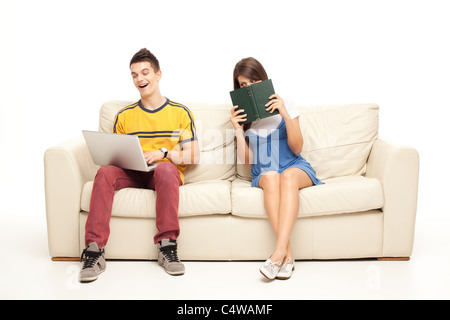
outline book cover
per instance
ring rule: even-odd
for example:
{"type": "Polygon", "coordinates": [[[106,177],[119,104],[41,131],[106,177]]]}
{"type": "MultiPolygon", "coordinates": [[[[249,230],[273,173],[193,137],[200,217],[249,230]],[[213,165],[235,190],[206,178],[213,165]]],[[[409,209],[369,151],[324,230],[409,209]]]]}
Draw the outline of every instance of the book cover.
{"type": "Polygon", "coordinates": [[[271,79],[260,82],[254,84],[231,91],[230,94],[233,106],[237,105],[239,109],[244,109],[244,111],[247,115],[247,120],[243,124],[251,122],[271,116],[279,113],[277,109],[272,113],[265,110],[266,108],[265,104],[266,104],[270,101],[269,97],[275,93],[271,79]]]}

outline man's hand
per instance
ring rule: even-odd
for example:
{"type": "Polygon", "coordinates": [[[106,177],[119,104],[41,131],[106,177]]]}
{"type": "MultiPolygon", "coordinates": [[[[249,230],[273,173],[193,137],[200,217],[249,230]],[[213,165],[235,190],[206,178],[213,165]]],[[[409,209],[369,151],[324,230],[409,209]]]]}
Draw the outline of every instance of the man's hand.
{"type": "Polygon", "coordinates": [[[147,164],[151,164],[164,158],[164,153],[160,150],[154,150],[156,151],[145,152],[144,155],[147,164]]]}

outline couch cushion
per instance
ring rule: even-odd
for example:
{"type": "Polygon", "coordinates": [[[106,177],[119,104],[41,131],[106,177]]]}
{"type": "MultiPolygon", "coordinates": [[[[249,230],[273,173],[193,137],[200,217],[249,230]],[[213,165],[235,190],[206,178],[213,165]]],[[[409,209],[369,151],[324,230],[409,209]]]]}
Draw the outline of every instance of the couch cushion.
{"type": "Polygon", "coordinates": [[[378,136],[378,125],[379,121],[378,114],[379,107],[374,104],[349,104],[347,105],[334,105],[315,107],[300,107],[300,124],[304,139],[303,149],[301,154],[312,166],[315,170],[319,179],[325,179],[350,175],[359,175],[365,173],[366,163],[373,143],[378,136]]]}
{"type": "MultiPolygon", "coordinates": [[[[231,105],[225,104],[193,103],[176,101],[188,107],[192,112],[194,116],[200,150],[200,161],[198,165],[194,166],[188,166],[184,172],[183,172],[186,184],[200,181],[222,179],[234,179],[236,169],[234,164],[235,154],[234,137],[231,122],[229,121],[231,105]]],[[[100,111],[99,131],[111,132],[113,127],[113,122],[117,112],[124,107],[134,103],[133,101],[109,101],[104,103],[100,111]]]]}
{"type": "Polygon", "coordinates": [[[236,174],[235,159],[235,149],[234,134],[230,118],[231,105],[225,104],[193,103],[183,103],[190,109],[194,115],[200,149],[200,163],[194,166],[188,166],[184,173],[186,183],[218,179],[226,179],[233,180],[236,174]]]}
{"type": "MultiPolygon", "coordinates": [[[[384,198],[381,184],[378,179],[359,176],[348,176],[344,177],[332,178],[325,180],[325,184],[311,187],[300,190],[300,198],[299,217],[305,217],[329,215],[358,212],[381,208],[384,204],[384,198]]],[[[256,218],[266,218],[267,215],[264,208],[263,195],[263,189],[251,187],[251,183],[245,180],[237,179],[232,182],[232,214],[238,216],[256,218]]]]}
{"type": "MultiPolygon", "coordinates": [[[[230,196],[231,182],[218,180],[216,181],[208,181],[188,184],[180,187],[179,212],[179,217],[215,214],[226,214],[231,212],[231,200],[230,196]]],[[[131,188],[127,188],[116,191],[112,211],[112,216],[128,217],[155,218],[156,214],[155,210],[156,192],[152,190],[131,188]]],[[[81,203],[81,210],[89,212],[93,181],[85,184],[82,192],[81,203]]]]}

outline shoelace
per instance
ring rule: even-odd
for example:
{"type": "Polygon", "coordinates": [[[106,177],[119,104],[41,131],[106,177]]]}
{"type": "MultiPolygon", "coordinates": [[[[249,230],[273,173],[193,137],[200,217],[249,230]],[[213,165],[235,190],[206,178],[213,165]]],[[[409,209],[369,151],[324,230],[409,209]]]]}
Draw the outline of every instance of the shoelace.
{"type": "Polygon", "coordinates": [[[268,268],[271,273],[275,273],[276,272],[280,269],[281,265],[281,261],[275,262],[273,262],[269,260],[267,260],[264,265],[267,269],[268,268]]]}
{"type": "Polygon", "coordinates": [[[280,271],[281,272],[288,272],[292,271],[294,267],[293,263],[285,263],[281,266],[280,271]]]}
{"type": "Polygon", "coordinates": [[[170,262],[178,262],[180,261],[177,255],[177,244],[173,244],[175,245],[168,245],[160,248],[161,253],[162,253],[169,263],[170,262]]]}
{"type": "Polygon", "coordinates": [[[87,251],[87,249],[84,249],[81,256],[81,260],[83,260],[84,256],[86,259],[84,260],[82,269],[90,268],[94,266],[96,263],[99,257],[102,255],[103,251],[104,250],[98,251],[100,252],[87,251]]]}

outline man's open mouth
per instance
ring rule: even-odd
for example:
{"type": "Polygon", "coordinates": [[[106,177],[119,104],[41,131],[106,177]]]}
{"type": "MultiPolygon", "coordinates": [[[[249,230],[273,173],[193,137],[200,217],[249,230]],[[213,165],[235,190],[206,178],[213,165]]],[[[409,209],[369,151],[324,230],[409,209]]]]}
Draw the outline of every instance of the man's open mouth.
{"type": "Polygon", "coordinates": [[[139,85],[140,88],[144,88],[149,85],[147,84],[149,83],[145,84],[139,85]]]}

